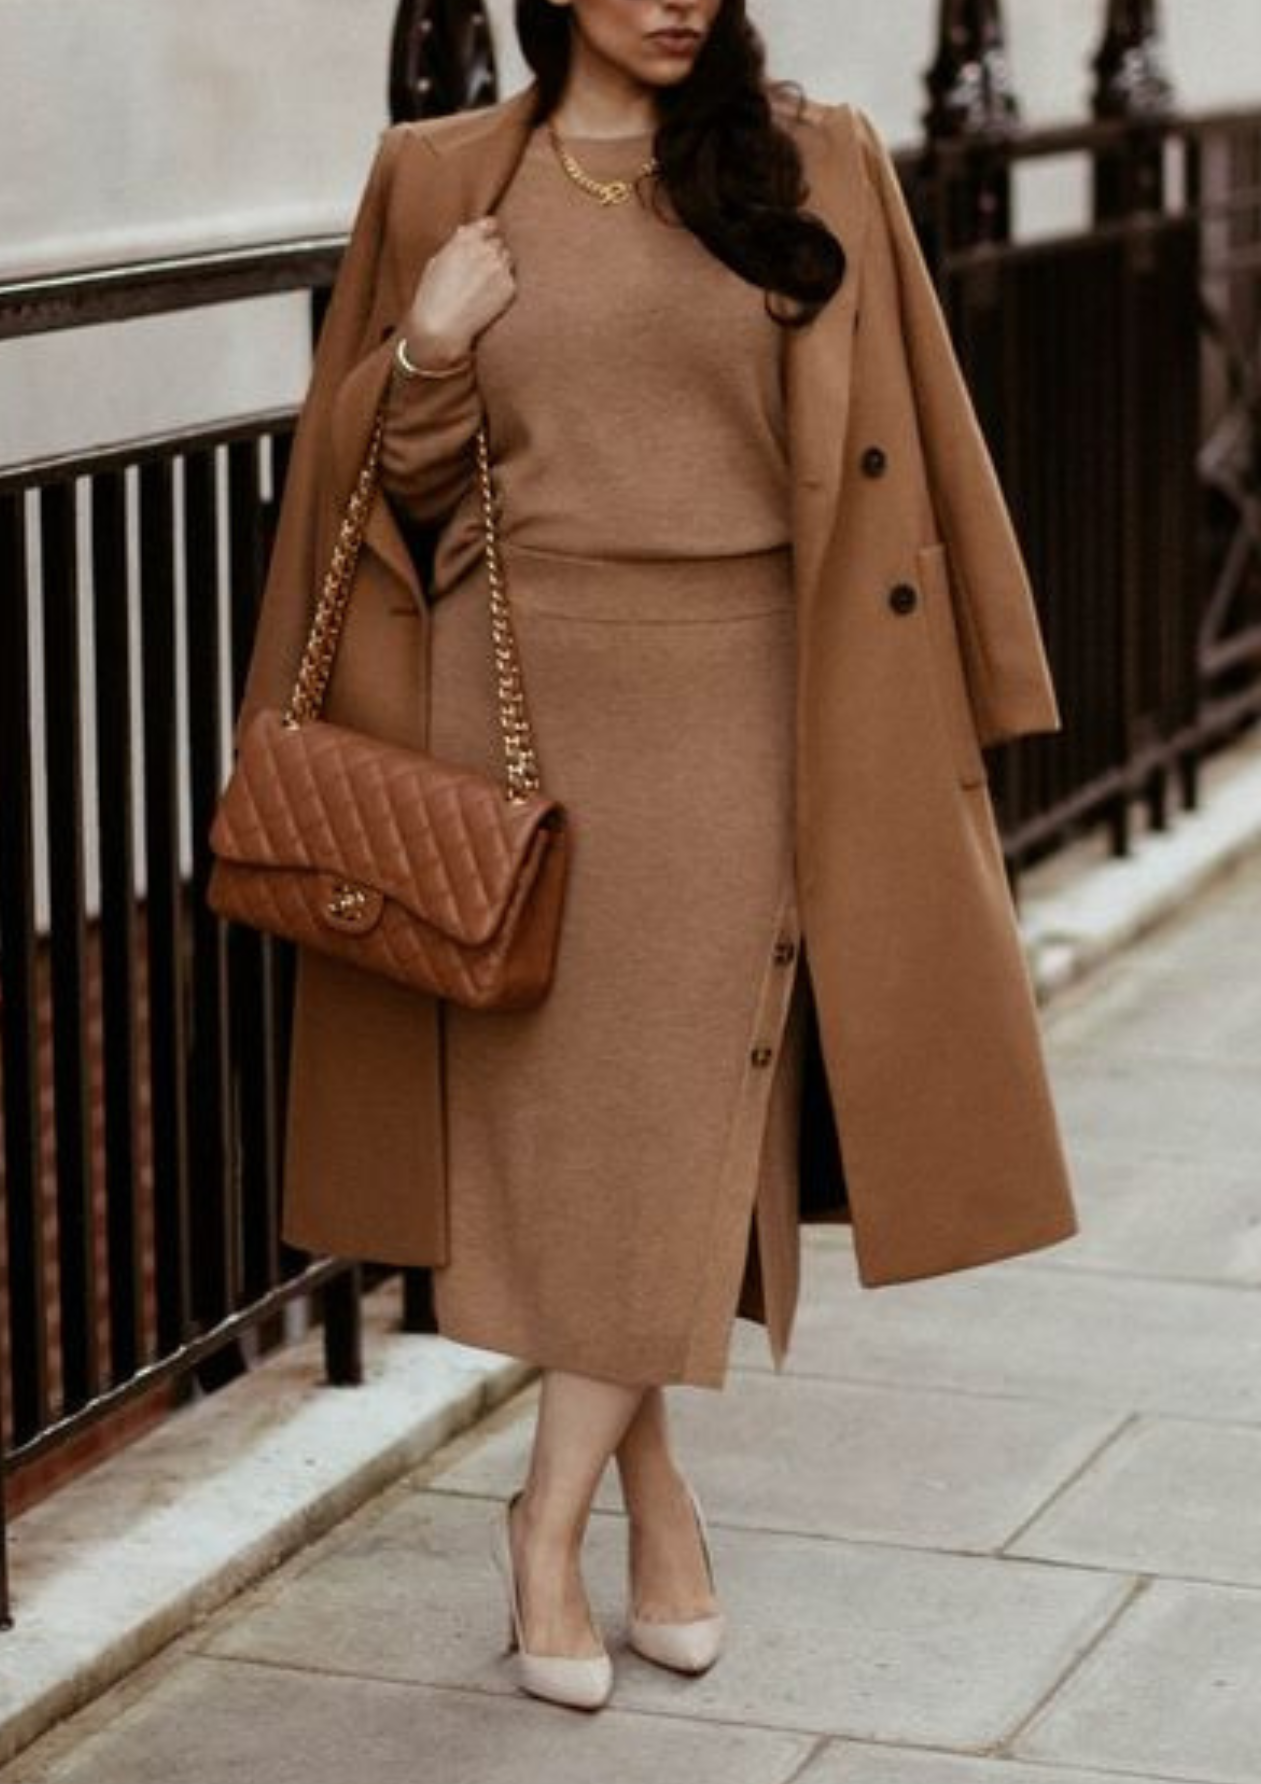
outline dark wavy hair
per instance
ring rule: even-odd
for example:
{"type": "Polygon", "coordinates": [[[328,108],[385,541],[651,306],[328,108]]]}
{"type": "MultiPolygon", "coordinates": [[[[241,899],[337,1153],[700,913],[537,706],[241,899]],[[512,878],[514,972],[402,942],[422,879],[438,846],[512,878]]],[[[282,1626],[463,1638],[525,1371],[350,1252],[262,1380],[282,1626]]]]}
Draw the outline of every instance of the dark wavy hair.
{"type": "MultiPolygon", "coordinates": [[[[773,118],[772,98],[791,98],[800,117],[806,99],[798,82],[767,79],[763,38],[747,17],[745,0],[725,0],[686,79],[657,90],[658,124],[653,141],[661,185],[678,218],[721,262],[766,293],[766,308],[775,320],[797,327],[811,321],[842,283],[847,264],[842,244],[821,218],[802,208],[807,188],[800,151],[791,133],[773,118]],[[778,313],[769,299],[777,294],[796,302],[795,312],[778,313]]],[[[516,0],[515,21],[522,52],[538,81],[534,123],[542,123],[558,104],[566,83],[574,24],[570,11],[544,0],[516,0]]]]}

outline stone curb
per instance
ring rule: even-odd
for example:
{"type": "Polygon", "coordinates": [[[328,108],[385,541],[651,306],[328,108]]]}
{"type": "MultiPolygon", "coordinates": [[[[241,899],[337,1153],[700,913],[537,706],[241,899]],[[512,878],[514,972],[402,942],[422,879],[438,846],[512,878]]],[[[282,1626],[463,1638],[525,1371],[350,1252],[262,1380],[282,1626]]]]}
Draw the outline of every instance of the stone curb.
{"type": "Polygon", "coordinates": [[[397,1277],[365,1300],[364,1382],[353,1389],[329,1387],[323,1379],[322,1337],[314,1331],[214,1394],[196,1401],[23,1514],[9,1529],[13,1628],[0,1632],[0,1766],[233,1596],[344,1518],[534,1378],[535,1366],[433,1335],[400,1332],[397,1277]]]}
{"type": "MultiPolygon", "coordinates": [[[[0,1633],[0,1764],[6,1763],[48,1729],[117,1682],[177,1636],[394,1482],[537,1375],[535,1366],[430,1335],[399,1331],[397,1281],[370,1296],[365,1308],[365,1381],[347,1391],[323,1385],[322,1339],[311,1333],[224,1389],[190,1406],[23,1515],[9,1531],[15,1628],[0,1633]]],[[[1171,914],[1261,843],[1261,741],[1260,737],[1207,765],[1202,811],[1178,814],[1166,834],[1147,833],[1126,860],[1100,859],[1097,839],[1065,852],[1025,876],[1020,887],[1021,932],[1038,1001],[1046,1002],[1171,914]]]]}

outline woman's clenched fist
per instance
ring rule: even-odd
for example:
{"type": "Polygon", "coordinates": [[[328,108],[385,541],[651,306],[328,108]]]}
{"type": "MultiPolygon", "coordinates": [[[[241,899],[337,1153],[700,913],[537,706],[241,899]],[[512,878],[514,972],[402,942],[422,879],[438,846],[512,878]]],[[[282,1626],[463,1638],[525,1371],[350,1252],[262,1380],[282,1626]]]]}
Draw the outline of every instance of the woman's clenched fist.
{"type": "Polygon", "coordinates": [[[515,295],[512,258],[497,219],[489,215],[459,225],[428,260],[419,279],[404,325],[409,356],[423,365],[436,367],[465,357],[477,335],[507,307],[515,295]]]}

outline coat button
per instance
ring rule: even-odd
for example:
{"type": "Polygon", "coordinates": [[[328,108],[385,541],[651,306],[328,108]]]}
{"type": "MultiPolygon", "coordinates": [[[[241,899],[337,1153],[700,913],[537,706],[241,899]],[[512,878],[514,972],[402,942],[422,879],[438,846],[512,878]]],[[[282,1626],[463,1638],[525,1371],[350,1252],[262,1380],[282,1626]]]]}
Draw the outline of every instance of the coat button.
{"type": "Polygon", "coordinates": [[[883,474],[887,466],[887,456],[883,449],[875,445],[866,447],[861,456],[860,463],[863,473],[869,477],[875,478],[883,474]]]}
{"type": "Polygon", "coordinates": [[[795,943],[790,937],[782,936],[776,940],[773,952],[773,958],[776,964],[786,964],[792,961],[795,955],[796,949],[795,943]]]}
{"type": "Polygon", "coordinates": [[[918,598],[917,591],[912,585],[905,583],[898,583],[889,591],[888,602],[893,611],[901,615],[911,612],[915,608],[918,598]]]}
{"type": "Polygon", "coordinates": [[[750,1055],[751,1063],[756,1067],[763,1067],[769,1064],[772,1057],[772,1049],[764,1044],[753,1048],[750,1055]]]}

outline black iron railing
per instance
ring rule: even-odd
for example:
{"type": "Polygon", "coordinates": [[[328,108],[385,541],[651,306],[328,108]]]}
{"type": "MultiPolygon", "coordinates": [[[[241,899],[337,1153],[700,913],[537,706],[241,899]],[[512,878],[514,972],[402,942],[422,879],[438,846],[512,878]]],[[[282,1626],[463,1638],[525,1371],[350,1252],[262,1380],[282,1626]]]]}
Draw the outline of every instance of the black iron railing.
{"type": "Polygon", "coordinates": [[[1027,557],[1065,720],[1062,734],[1020,740],[993,753],[991,779],[1012,872],[1089,825],[1106,823],[1115,852],[1126,852],[1139,809],[1157,829],[1166,825],[1175,788],[1194,807],[1202,760],[1261,716],[1261,297],[1261,111],[1186,117],[1154,114],[1036,131],[944,140],[898,157],[901,171],[1027,557]],[[1011,240],[1011,187],[1018,170],[1036,161],[1075,157],[1093,173],[1094,213],[1081,227],[1036,240],[1011,240]]]}
{"type": "MultiPolygon", "coordinates": [[[[180,1399],[227,1379],[280,1336],[285,1303],[308,1296],[323,1324],[329,1380],[359,1380],[359,1272],[345,1261],[310,1261],[278,1241],[278,1211],[293,949],[216,918],[204,902],[209,822],[223,777],[295,419],[287,410],[7,469],[0,476],[0,1100],[3,1117],[3,1270],[0,1291],[4,1466],[0,1467],[0,1586],[3,1590],[3,1472],[24,1469],[156,1389],[180,1399]],[[96,839],[95,909],[84,846],[96,839]],[[42,922],[35,890],[48,889],[42,922]]],[[[308,295],[318,317],[344,246],[340,239],[280,245],[21,284],[0,291],[0,337],[289,291],[308,295]]]]}

